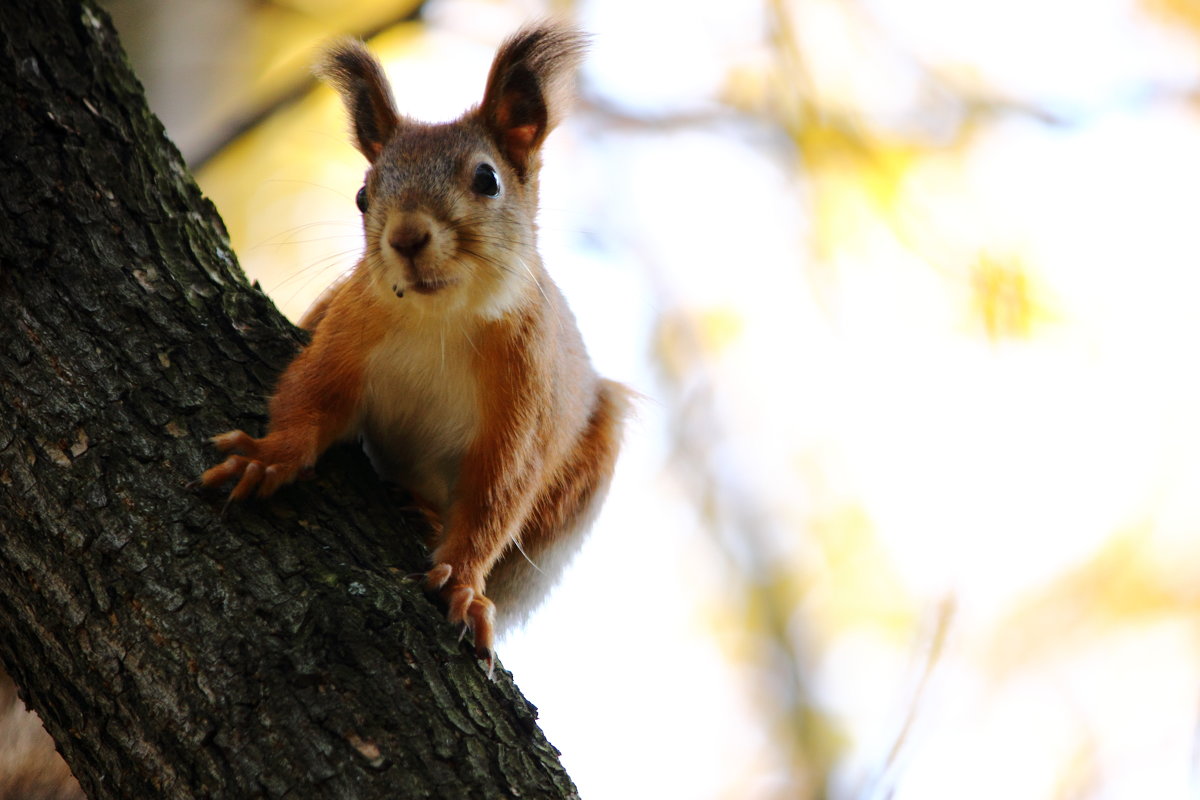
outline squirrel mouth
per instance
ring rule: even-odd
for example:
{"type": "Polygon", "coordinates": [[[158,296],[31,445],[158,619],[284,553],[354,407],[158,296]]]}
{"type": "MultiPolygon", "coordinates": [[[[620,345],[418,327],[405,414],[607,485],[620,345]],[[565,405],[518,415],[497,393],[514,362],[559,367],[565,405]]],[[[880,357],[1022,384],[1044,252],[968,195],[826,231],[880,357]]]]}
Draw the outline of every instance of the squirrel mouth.
{"type": "Polygon", "coordinates": [[[421,294],[426,295],[432,294],[450,285],[452,281],[441,279],[421,279],[413,282],[407,287],[421,294]]]}

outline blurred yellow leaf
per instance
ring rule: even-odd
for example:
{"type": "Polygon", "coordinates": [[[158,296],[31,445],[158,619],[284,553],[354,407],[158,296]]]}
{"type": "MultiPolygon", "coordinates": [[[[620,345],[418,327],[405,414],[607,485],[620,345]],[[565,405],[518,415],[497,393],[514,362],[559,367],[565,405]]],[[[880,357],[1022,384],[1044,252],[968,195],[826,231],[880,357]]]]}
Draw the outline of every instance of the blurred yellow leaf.
{"type": "Polygon", "coordinates": [[[904,637],[914,624],[914,610],[910,598],[876,536],[873,523],[865,509],[852,505],[841,505],[823,514],[811,522],[813,536],[820,543],[825,559],[821,573],[822,582],[828,586],[823,594],[827,605],[817,617],[828,627],[826,633],[832,638],[838,632],[846,629],[872,628],[891,632],[904,637]]]}
{"type": "Polygon", "coordinates": [[[1016,259],[1001,259],[985,254],[980,256],[969,272],[973,310],[988,337],[993,340],[1027,338],[1032,335],[1036,324],[1050,320],[1052,316],[1040,290],[1023,263],[1016,259]]]}
{"type": "Polygon", "coordinates": [[[1192,33],[1200,35],[1200,3],[1195,0],[1143,0],[1144,7],[1150,12],[1167,18],[1171,21],[1180,22],[1192,29],[1192,33]]]}
{"type": "Polygon", "coordinates": [[[1153,560],[1146,529],[1136,529],[1114,536],[1091,560],[1054,581],[1016,606],[1007,619],[996,627],[998,634],[990,655],[983,660],[992,669],[1001,674],[1059,654],[1076,646],[1079,641],[1119,626],[1144,623],[1153,618],[1192,617],[1200,612],[1200,591],[1176,585],[1153,560]]]}
{"type": "Polygon", "coordinates": [[[664,314],[660,322],[656,339],[656,351],[661,362],[670,374],[677,376],[685,374],[705,361],[714,359],[743,334],[744,322],[738,312],[731,308],[712,308],[708,309],[684,310],[664,314]]]}

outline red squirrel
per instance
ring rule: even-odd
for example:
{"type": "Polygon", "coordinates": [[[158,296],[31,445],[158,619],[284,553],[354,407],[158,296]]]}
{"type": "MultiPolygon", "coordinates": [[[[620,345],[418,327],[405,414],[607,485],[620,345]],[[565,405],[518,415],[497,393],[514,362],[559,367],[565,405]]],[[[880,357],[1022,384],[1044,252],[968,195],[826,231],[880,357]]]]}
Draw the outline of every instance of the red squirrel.
{"type": "Polygon", "coordinates": [[[492,64],[482,102],[451,123],[426,124],[398,114],[381,66],[359,41],[343,40],[329,50],[315,71],[339,92],[350,117],[353,142],[370,164],[357,198],[366,238],[364,254],[349,276],[326,291],[300,322],[313,336],[282,375],[269,404],[269,431],[260,439],[235,429],[212,438],[219,450],[233,453],[198,479],[209,488],[236,481],[229,498],[266,497],[311,468],[332,443],[359,437],[380,474],[408,489],[438,520],[425,586],[448,602],[450,620],[472,631],[476,654],[491,667],[495,632],[523,620],[550,589],[579,545],[610,484],[631,393],[624,386],[596,375],[565,299],[546,271],[537,249],[535,220],[542,145],[565,111],[586,38],[570,28],[544,22],[521,30],[502,43],[492,64]]]}

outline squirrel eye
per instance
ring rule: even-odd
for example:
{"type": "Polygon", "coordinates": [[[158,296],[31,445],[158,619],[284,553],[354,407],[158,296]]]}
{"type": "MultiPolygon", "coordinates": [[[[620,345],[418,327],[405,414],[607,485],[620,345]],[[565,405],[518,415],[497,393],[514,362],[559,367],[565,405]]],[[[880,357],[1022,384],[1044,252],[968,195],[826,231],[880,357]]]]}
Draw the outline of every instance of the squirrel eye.
{"type": "Polygon", "coordinates": [[[356,195],[356,204],[361,213],[366,213],[368,208],[368,199],[365,185],[360,188],[356,195]]]}
{"type": "Polygon", "coordinates": [[[476,194],[491,197],[499,196],[500,190],[499,180],[495,170],[490,164],[482,163],[476,167],[471,187],[476,194]]]}

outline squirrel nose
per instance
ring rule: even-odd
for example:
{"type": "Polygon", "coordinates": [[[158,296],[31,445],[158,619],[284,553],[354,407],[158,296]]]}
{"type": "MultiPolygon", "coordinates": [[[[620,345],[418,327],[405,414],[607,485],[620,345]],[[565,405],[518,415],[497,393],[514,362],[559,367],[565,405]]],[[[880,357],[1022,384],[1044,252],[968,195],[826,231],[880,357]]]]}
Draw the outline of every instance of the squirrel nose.
{"type": "Polygon", "coordinates": [[[388,243],[396,252],[405,257],[411,259],[418,255],[429,243],[431,239],[431,234],[429,229],[425,224],[409,222],[396,226],[389,234],[388,243]]]}

